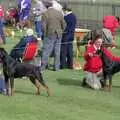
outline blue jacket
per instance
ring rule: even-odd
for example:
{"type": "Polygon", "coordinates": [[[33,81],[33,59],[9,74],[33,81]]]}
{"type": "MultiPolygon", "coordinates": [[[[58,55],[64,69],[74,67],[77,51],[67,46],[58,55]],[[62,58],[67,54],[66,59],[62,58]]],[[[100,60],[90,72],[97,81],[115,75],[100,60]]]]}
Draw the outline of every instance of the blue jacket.
{"type": "Polygon", "coordinates": [[[66,23],[66,27],[64,31],[64,35],[62,36],[65,36],[65,41],[67,42],[68,41],[72,41],[74,38],[74,33],[76,25],[76,16],[72,13],[69,14],[65,16],[64,17],[66,23]]]}
{"type": "Polygon", "coordinates": [[[37,42],[37,40],[33,35],[31,36],[26,36],[22,37],[20,41],[14,48],[22,52],[23,52],[25,48],[28,43],[37,42]]]}
{"type": "Polygon", "coordinates": [[[66,27],[64,32],[69,33],[73,33],[75,29],[76,25],[76,16],[72,13],[69,14],[65,16],[64,17],[66,23],[66,27]]]}
{"type": "Polygon", "coordinates": [[[24,5],[26,7],[23,9],[27,9],[30,10],[31,6],[31,0],[18,0],[17,3],[18,1],[18,6],[21,11],[21,9],[24,5]]]}

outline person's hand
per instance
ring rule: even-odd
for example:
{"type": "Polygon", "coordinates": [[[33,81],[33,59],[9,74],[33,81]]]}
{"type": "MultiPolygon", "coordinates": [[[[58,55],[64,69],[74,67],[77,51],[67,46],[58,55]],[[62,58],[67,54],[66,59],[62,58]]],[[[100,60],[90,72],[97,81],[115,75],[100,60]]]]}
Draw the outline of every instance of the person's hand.
{"type": "Polygon", "coordinates": [[[87,45],[90,46],[92,41],[93,40],[89,40],[87,45]]]}
{"type": "Polygon", "coordinates": [[[98,56],[98,54],[96,54],[96,51],[93,53],[89,53],[87,54],[91,57],[96,56],[98,56]]]}
{"type": "Polygon", "coordinates": [[[39,41],[41,41],[43,39],[40,37],[36,39],[39,41]]]}
{"type": "Polygon", "coordinates": [[[93,57],[93,53],[89,53],[87,54],[91,57],[93,57]]]}

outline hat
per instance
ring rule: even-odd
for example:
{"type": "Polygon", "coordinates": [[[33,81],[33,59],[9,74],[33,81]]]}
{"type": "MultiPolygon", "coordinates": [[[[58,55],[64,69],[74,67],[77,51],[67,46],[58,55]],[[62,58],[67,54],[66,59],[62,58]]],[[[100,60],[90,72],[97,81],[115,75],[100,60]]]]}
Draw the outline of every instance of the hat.
{"type": "Polygon", "coordinates": [[[26,34],[29,36],[33,35],[33,33],[34,33],[32,29],[30,29],[30,28],[26,30],[26,34]]]}

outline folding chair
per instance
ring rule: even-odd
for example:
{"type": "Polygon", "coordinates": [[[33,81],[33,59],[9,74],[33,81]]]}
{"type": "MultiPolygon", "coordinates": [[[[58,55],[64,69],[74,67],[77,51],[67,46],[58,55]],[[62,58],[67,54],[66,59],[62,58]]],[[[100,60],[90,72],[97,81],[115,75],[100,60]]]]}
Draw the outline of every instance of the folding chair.
{"type": "Polygon", "coordinates": [[[22,62],[26,61],[30,61],[33,60],[37,53],[37,43],[32,42],[34,43],[29,43],[27,44],[23,53],[22,62]]]}

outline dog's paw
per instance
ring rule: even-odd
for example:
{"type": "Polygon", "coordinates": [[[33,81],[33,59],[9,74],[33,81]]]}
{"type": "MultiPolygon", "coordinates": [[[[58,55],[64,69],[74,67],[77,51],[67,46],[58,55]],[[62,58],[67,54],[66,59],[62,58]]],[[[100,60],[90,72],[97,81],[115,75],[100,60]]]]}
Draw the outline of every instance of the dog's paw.
{"type": "Polygon", "coordinates": [[[107,85],[104,87],[104,91],[109,92],[111,92],[111,87],[108,86],[110,85],[107,85]]]}

